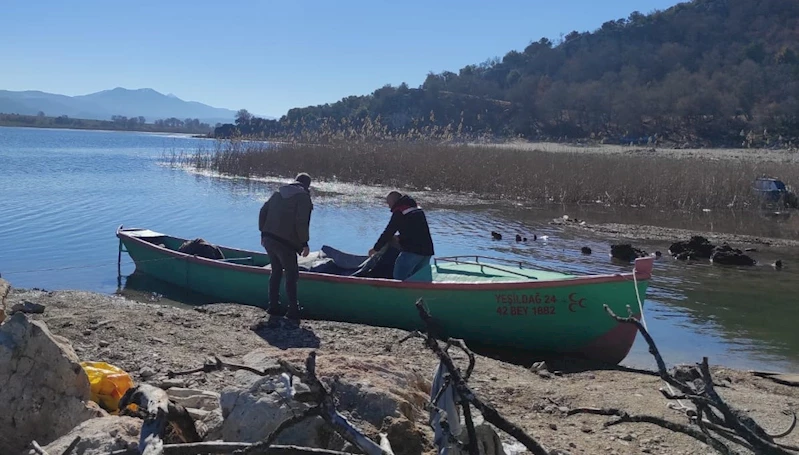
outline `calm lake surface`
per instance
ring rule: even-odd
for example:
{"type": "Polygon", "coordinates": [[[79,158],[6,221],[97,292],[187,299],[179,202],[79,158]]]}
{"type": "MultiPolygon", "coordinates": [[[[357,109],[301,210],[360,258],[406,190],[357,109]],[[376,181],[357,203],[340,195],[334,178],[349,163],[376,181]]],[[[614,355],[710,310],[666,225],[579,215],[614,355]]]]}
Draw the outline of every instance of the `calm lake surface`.
{"type": "MultiPolygon", "coordinates": [[[[257,217],[261,205],[281,181],[251,181],[196,174],[164,165],[164,154],[192,152],[209,141],[181,136],[138,133],[10,128],[0,128],[0,274],[16,287],[87,290],[108,293],[120,292],[142,300],[185,301],[182,291],[134,274],[131,259],[123,254],[121,288],[117,273],[118,241],[113,233],[118,226],[143,227],[187,238],[202,237],[215,244],[260,250],[257,217]]],[[[731,367],[783,370],[799,370],[799,304],[799,253],[795,250],[764,247],[752,255],[765,265],[747,269],[681,263],[665,258],[657,262],[645,304],[645,318],[668,364],[695,361],[707,354],[713,363],[731,367]],[[779,272],[767,265],[779,257],[787,264],[779,272]]],[[[412,193],[427,210],[438,255],[479,254],[532,261],[547,267],[582,273],[607,273],[631,270],[632,266],[613,264],[608,255],[611,237],[549,225],[551,219],[567,214],[595,222],[642,223],[683,228],[796,237],[796,214],[787,222],[760,217],[712,213],[689,216],[667,211],[594,207],[526,207],[459,196],[423,193],[412,193]],[[537,242],[517,243],[512,239],[517,232],[527,237],[538,236],[537,242]],[[506,240],[492,241],[491,230],[502,232],[506,240]],[[595,254],[586,257],[580,253],[581,246],[590,246],[595,254]]],[[[326,244],[351,252],[365,254],[382,230],[390,215],[381,199],[387,189],[315,181],[310,247],[315,250],[326,244]]],[[[654,365],[640,337],[624,364],[639,366],[654,365]]],[[[668,242],[636,242],[643,250],[667,252],[668,242]]]]}

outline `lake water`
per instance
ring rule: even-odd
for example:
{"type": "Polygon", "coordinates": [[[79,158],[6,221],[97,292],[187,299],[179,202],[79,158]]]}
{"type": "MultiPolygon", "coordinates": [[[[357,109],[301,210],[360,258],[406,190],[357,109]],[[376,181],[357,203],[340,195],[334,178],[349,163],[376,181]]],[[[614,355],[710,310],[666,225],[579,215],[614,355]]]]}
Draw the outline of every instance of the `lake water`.
{"type": "MultiPolygon", "coordinates": [[[[171,135],[118,132],[0,128],[0,273],[16,287],[87,290],[108,293],[121,292],[140,299],[181,300],[181,290],[134,275],[131,260],[123,254],[122,281],[118,283],[116,227],[146,227],[186,238],[202,237],[215,244],[260,250],[257,222],[258,210],[281,180],[251,181],[197,174],[164,165],[163,155],[193,151],[207,140],[171,135]]],[[[753,255],[765,265],[780,257],[787,265],[779,272],[766,265],[747,269],[681,263],[665,258],[657,262],[645,304],[645,316],[650,329],[668,363],[695,362],[708,355],[713,363],[742,368],[789,370],[799,369],[799,308],[796,297],[799,290],[799,254],[794,250],[765,248],[753,255]]],[[[592,207],[523,207],[453,195],[413,193],[427,210],[438,255],[481,254],[532,261],[547,267],[582,273],[628,272],[632,266],[613,264],[608,257],[610,237],[549,225],[549,221],[566,213],[597,222],[646,222],[677,227],[728,231],[745,230],[761,235],[790,235],[791,225],[757,217],[719,214],[681,216],[668,212],[592,207]],[[547,236],[547,241],[517,243],[512,239],[517,232],[529,238],[547,236]],[[491,240],[492,229],[505,234],[505,241],[491,240]],[[579,252],[581,246],[589,246],[595,253],[586,257],[579,252]]],[[[326,244],[351,252],[366,254],[390,216],[381,199],[387,189],[336,183],[314,182],[314,205],[310,247],[315,250],[326,244]]],[[[625,364],[640,366],[654,365],[640,336],[625,364]]],[[[646,251],[666,251],[668,242],[637,242],[646,251]]]]}

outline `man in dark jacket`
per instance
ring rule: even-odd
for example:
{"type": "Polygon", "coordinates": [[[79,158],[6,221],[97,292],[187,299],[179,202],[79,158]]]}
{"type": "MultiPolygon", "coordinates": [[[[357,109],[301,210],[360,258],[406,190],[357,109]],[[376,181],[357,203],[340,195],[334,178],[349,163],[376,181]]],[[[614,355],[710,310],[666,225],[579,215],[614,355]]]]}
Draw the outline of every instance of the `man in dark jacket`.
{"type": "Polygon", "coordinates": [[[381,236],[369,252],[370,257],[389,243],[396,243],[401,251],[394,265],[394,279],[404,280],[413,275],[424,267],[429,264],[431,257],[435,254],[432,240],[425,214],[413,199],[396,191],[392,191],[386,196],[386,201],[392,213],[391,219],[381,236]],[[396,232],[400,232],[398,238],[393,237],[396,232]]]}
{"type": "Polygon", "coordinates": [[[295,182],[280,187],[261,208],[259,215],[259,229],[261,233],[261,243],[269,255],[271,267],[271,273],[269,287],[269,308],[267,312],[271,315],[278,314],[280,284],[284,271],[286,278],[286,292],[289,302],[287,318],[296,321],[300,320],[300,310],[297,298],[297,285],[299,274],[297,255],[308,256],[309,225],[312,207],[309,189],[312,180],[308,174],[302,173],[296,176],[295,182]]]}

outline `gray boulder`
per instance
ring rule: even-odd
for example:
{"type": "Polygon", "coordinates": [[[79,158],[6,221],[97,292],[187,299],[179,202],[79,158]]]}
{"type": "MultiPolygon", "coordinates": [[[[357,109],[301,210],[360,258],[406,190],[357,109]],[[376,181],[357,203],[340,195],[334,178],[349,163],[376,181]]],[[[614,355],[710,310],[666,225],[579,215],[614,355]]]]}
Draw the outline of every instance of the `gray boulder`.
{"type": "Polygon", "coordinates": [[[81,439],[72,453],[86,455],[106,455],[114,451],[126,449],[135,450],[138,446],[139,436],[142,420],[124,416],[108,416],[88,420],[80,424],[67,434],[61,437],[44,447],[45,451],[50,454],[62,454],[78,435],[81,439]]]}
{"type": "MultiPolygon", "coordinates": [[[[265,438],[283,421],[308,409],[311,405],[298,402],[291,397],[293,393],[300,390],[302,386],[296,379],[293,387],[280,377],[262,377],[246,371],[236,371],[235,376],[235,384],[224,389],[220,397],[220,401],[224,422],[222,426],[221,435],[225,441],[256,442],[265,438]]],[[[282,432],[275,443],[320,448],[327,448],[331,435],[324,422],[318,416],[304,421],[282,432]]],[[[261,368],[265,362],[273,367],[275,362],[267,360],[265,356],[256,352],[243,357],[245,364],[261,368]]]]}
{"type": "Polygon", "coordinates": [[[42,321],[30,321],[24,313],[16,313],[0,326],[0,401],[4,407],[0,415],[0,447],[4,448],[3,453],[21,453],[33,439],[44,446],[67,433],[83,421],[98,415],[98,411],[87,406],[90,396],[90,382],[68,340],[52,334],[42,321]]]}
{"type": "MultiPolygon", "coordinates": [[[[387,357],[366,358],[325,353],[318,356],[317,369],[320,379],[329,383],[333,389],[338,402],[337,409],[369,437],[376,441],[378,431],[387,433],[397,455],[421,453],[428,438],[422,433],[425,427],[423,407],[429,393],[429,384],[420,376],[387,357]]],[[[222,436],[225,441],[253,442],[265,438],[282,421],[307,409],[309,405],[291,399],[291,393],[308,389],[296,377],[292,388],[280,377],[260,377],[251,373],[240,371],[235,374],[237,383],[222,392],[220,401],[224,418],[222,436]]],[[[334,434],[319,417],[307,420],[283,433],[277,442],[337,450],[343,447],[341,438],[334,434]]],[[[273,368],[277,364],[273,353],[257,350],[245,356],[242,363],[260,369],[273,368]]],[[[298,358],[294,363],[302,364],[298,358]]]]}
{"type": "Polygon", "coordinates": [[[178,387],[171,387],[166,390],[167,394],[172,401],[183,406],[195,421],[195,424],[200,435],[206,440],[216,440],[222,438],[222,427],[224,422],[220,405],[220,394],[210,391],[193,389],[178,387]]]}

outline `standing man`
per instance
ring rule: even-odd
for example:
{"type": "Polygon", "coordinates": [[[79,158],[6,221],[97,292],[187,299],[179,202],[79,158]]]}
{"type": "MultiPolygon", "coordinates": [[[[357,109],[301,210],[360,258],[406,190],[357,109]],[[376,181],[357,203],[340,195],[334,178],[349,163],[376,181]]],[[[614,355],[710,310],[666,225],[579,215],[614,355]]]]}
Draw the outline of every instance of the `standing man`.
{"type": "Polygon", "coordinates": [[[309,227],[312,205],[309,189],[311,182],[310,176],[304,172],[296,176],[295,181],[279,188],[262,207],[259,214],[259,229],[261,233],[261,243],[270,257],[271,271],[269,286],[269,305],[268,314],[275,315],[279,313],[279,294],[281,281],[284,271],[286,279],[286,293],[289,301],[287,318],[297,323],[300,319],[300,310],[297,298],[297,285],[299,274],[297,255],[308,256],[309,227]]]}
{"type": "Polygon", "coordinates": [[[396,191],[391,191],[386,197],[386,202],[392,213],[389,223],[380,237],[369,252],[370,257],[390,242],[397,242],[401,251],[395,262],[393,276],[396,280],[405,280],[429,264],[431,257],[435,254],[433,244],[425,214],[413,199],[396,191]],[[395,232],[399,232],[398,240],[393,237],[395,232]]]}

